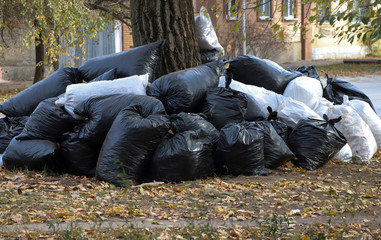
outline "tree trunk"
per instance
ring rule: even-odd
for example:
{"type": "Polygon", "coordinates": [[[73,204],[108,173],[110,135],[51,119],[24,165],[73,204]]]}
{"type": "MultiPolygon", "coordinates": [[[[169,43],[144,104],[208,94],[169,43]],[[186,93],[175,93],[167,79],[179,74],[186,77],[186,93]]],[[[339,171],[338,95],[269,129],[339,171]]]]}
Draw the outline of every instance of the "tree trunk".
{"type": "Polygon", "coordinates": [[[45,55],[44,50],[44,46],[40,37],[38,37],[35,38],[35,59],[36,65],[35,70],[34,79],[33,83],[36,83],[44,78],[45,71],[44,62],[44,57],[45,55]]]}
{"type": "Polygon", "coordinates": [[[167,40],[163,51],[160,75],[162,75],[187,68],[194,67],[201,64],[198,44],[195,29],[193,2],[189,0],[131,0],[131,18],[134,47],[165,39],[167,40]]]}

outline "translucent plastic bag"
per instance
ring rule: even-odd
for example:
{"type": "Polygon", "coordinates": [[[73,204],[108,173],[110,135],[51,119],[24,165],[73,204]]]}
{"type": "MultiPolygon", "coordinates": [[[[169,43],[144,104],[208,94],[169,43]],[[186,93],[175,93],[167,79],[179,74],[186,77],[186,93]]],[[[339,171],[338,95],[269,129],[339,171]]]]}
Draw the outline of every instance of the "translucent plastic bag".
{"type": "Polygon", "coordinates": [[[296,78],[289,83],[286,88],[283,94],[286,97],[290,97],[301,102],[302,102],[312,109],[317,108],[321,99],[323,95],[323,89],[320,81],[314,78],[306,77],[307,76],[302,76],[296,78]]]}
{"type": "Polygon", "coordinates": [[[220,44],[213,26],[209,15],[206,10],[203,6],[200,11],[200,15],[195,18],[196,32],[198,42],[200,50],[202,51],[209,50],[215,50],[219,51],[223,50],[223,48],[220,44]]]}
{"type": "Polygon", "coordinates": [[[353,156],[360,158],[364,163],[368,163],[377,150],[377,146],[376,141],[369,127],[363,120],[357,112],[350,106],[346,102],[341,105],[335,105],[329,109],[327,115],[331,118],[336,118],[341,116],[342,120],[335,125],[337,129],[343,133],[347,140],[351,148],[353,156]]]}
{"type": "Polygon", "coordinates": [[[234,80],[231,80],[230,84],[226,82],[228,80],[225,78],[220,78],[219,85],[219,87],[225,87],[227,84],[229,88],[248,94],[247,95],[247,96],[256,102],[260,106],[262,114],[263,113],[267,113],[267,107],[272,107],[273,111],[277,111],[279,108],[280,103],[285,99],[285,97],[272,91],[266,89],[262,87],[259,87],[252,85],[245,84],[234,80]]]}
{"type": "Polygon", "coordinates": [[[334,104],[325,98],[323,97],[321,98],[320,99],[319,103],[316,108],[312,109],[320,116],[323,117],[324,114],[327,114],[328,109],[334,106],[334,104]]]}
{"type": "Polygon", "coordinates": [[[295,100],[291,98],[285,98],[282,102],[279,107],[278,113],[278,117],[281,121],[285,122],[288,126],[294,128],[300,120],[312,119],[323,120],[319,115],[318,115],[311,109],[303,103],[295,100]]]}
{"type": "Polygon", "coordinates": [[[89,83],[75,84],[68,86],[64,97],[57,100],[56,103],[57,106],[64,106],[66,111],[72,116],[77,119],[84,119],[77,115],[73,112],[75,107],[80,103],[86,100],[91,97],[101,96],[113,94],[125,94],[132,93],[138,95],[146,95],[146,88],[148,84],[148,74],[139,76],[135,75],[130,77],[122,78],[111,81],[98,81],[89,83]]]}
{"type": "Polygon", "coordinates": [[[348,143],[344,145],[345,146],[341,148],[340,151],[333,156],[332,160],[344,162],[350,162],[352,159],[352,151],[348,143]]]}
{"type": "MultiPolygon", "coordinates": [[[[379,116],[378,116],[367,102],[360,100],[350,100],[348,103],[361,117],[367,124],[372,132],[377,144],[378,149],[381,149],[381,120],[379,116]]],[[[347,99],[346,101],[347,96],[344,96],[344,100],[346,103],[347,99]]]]}

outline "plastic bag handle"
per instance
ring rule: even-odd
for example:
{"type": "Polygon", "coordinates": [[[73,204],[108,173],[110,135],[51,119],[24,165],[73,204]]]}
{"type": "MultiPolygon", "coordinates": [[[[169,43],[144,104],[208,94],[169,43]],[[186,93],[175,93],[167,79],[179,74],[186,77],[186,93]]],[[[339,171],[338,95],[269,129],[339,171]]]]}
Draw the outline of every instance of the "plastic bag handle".
{"type": "Polygon", "coordinates": [[[277,115],[278,113],[277,111],[273,111],[271,107],[269,106],[268,105],[267,109],[269,113],[269,115],[267,119],[268,120],[276,120],[278,119],[277,115]]]}
{"type": "Polygon", "coordinates": [[[323,116],[324,120],[330,124],[334,125],[335,124],[339,122],[339,120],[340,122],[342,118],[341,116],[337,118],[333,119],[329,119],[327,115],[325,113],[323,116]]]}
{"type": "Polygon", "coordinates": [[[230,72],[226,72],[225,83],[225,88],[230,88],[230,84],[231,84],[233,78],[233,74],[230,72]]]}

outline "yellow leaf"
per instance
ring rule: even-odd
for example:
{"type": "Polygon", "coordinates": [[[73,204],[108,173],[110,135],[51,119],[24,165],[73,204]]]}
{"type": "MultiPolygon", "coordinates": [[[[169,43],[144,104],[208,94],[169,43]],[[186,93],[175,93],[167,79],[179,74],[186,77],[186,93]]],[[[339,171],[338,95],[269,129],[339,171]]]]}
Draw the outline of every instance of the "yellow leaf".
{"type": "Polygon", "coordinates": [[[233,47],[229,44],[228,46],[227,44],[226,51],[229,52],[230,52],[232,48],[233,47]]]}
{"type": "Polygon", "coordinates": [[[373,198],[375,196],[371,195],[373,194],[367,193],[366,192],[365,197],[369,198],[373,198]]]}

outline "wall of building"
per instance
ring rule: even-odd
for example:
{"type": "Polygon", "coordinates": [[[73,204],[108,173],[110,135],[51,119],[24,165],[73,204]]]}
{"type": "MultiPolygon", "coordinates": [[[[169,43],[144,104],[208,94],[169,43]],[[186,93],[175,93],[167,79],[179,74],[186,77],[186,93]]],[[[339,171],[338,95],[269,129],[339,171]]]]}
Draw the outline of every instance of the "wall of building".
{"type": "Polygon", "coordinates": [[[26,80],[32,80],[34,75],[35,65],[35,54],[34,47],[26,48],[22,46],[21,30],[15,30],[11,36],[5,33],[4,37],[5,43],[9,46],[3,48],[0,52],[0,65],[2,73],[2,79],[5,80],[21,81],[26,80]]]}
{"type": "Polygon", "coordinates": [[[126,25],[123,25],[123,49],[124,51],[133,48],[133,41],[132,32],[130,28],[126,25]]]}
{"type": "Polygon", "coordinates": [[[318,34],[324,34],[325,37],[319,39],[315,38],[313,43],[311,44],[312,50],[312,59],[316,60],[321,59],[330,59],[353,58],[364,57],[369,52],[368,47],[359,42],[355,42],[351,44],[344,40],[339,43],[339,40],[336,38],[334,38],[335,34],[335,30],[328,24],[324,24],[320,26],[316,25],[312,26],[311,30],[313,35],[318,34]]]}

